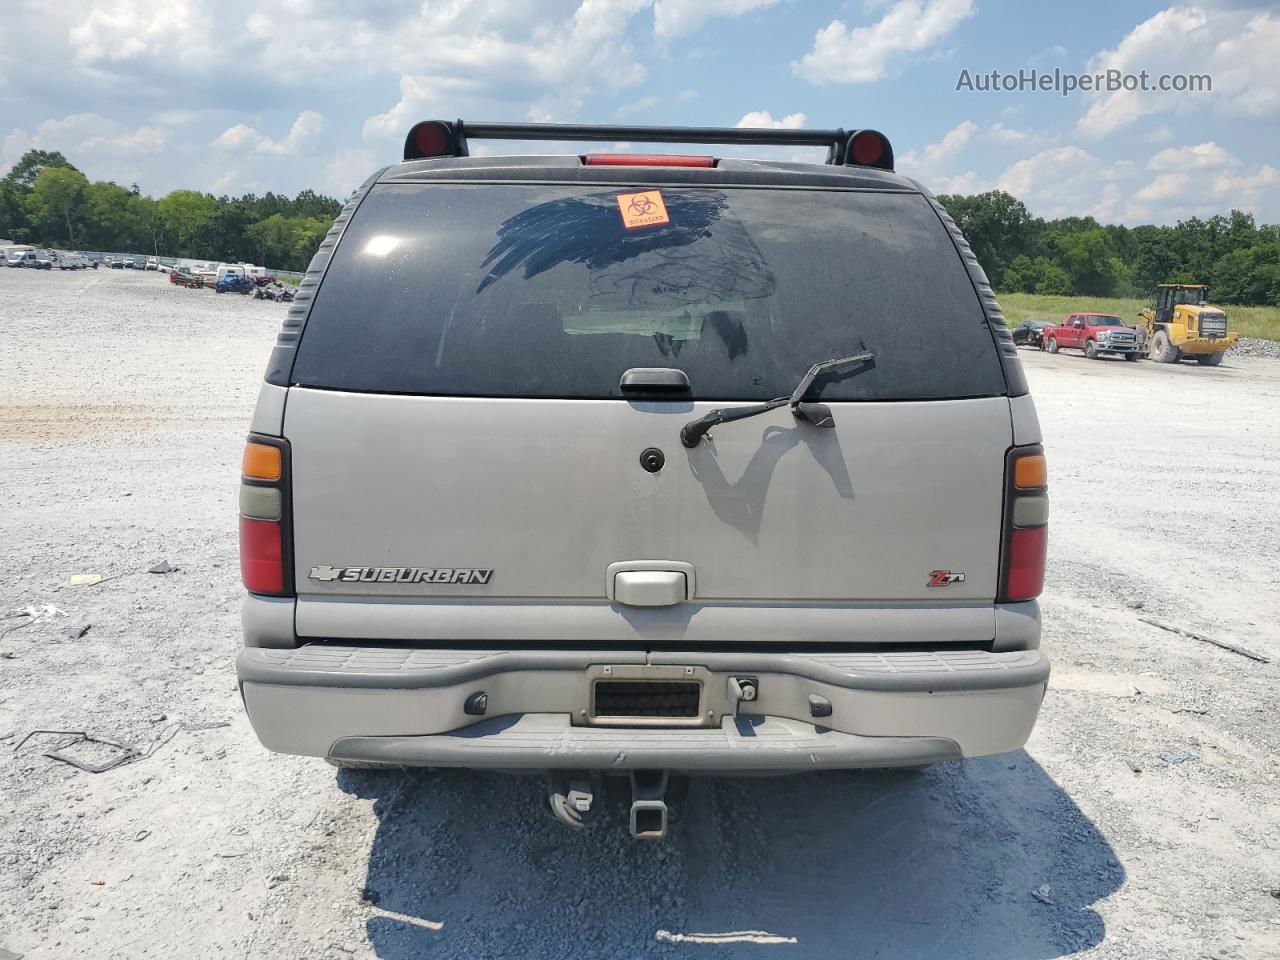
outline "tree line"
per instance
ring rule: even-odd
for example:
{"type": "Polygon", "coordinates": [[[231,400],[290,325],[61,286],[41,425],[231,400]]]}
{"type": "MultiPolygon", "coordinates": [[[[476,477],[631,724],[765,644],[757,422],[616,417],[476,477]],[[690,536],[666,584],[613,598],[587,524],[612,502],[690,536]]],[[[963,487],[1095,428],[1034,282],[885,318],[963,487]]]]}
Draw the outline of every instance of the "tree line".
{"type": "Polygon", "coordinates": [[[1252,215],[1233,209],[1228,215],[1182,220],[1174,226],[1140,226],[1102,225],[1091,217],[1072,217],[1050,220],[1032,217],[1021,202],[1001,190],[971,196],[945,195],[938,198],[964,232],[997,291],[1100,296],[1148,297],[1157,283],[1206,283],[1211,286],[1213,302],[1249,305],[1280,305],[1280,225],[1257,225],[1252,215]]]}
{"type": "MultiPolygon", "coordinates": [[[[1280,225],[1257,225],[1251,215],[1234,209],[1228,215],[1184,220],[1171,227],[1103,225],[1090,216],[1046,220],[1032,216],[1018,199],[999,190],[970,196],[944,195],[938,198],[961,227],[998,292],[1147,297],[1158,282],[1210,283],[1215,301],[1232,304],[1280,305],[1280,225]]],[[[22,242],[62,248],[147,253],[221,261],[249,261],[285,270],[304,270],[341,207],[341,202],[306,189],[292,199],[275,194],[216,197],[193,190],[177,190],[159,199],[142,196],[135,184],[130,189],[111,182],[90,181],[60,153],[31,149],[0,182],[0,235],[22,242]]]]}
{"type": "Polygon", "coordinates": [[[225,262],[247,261],[284,270],[303,271],[341,208],[341,202],[306,189],[293,198],[275,194],[218,197],[193,190],[176,190],[159,199],[143,196],[136,184],[127,189],[113,182],[91,181],[58,151],[29,150],[0,182],[0,235],[20,242],[63,249],[140,253],[225,262]]]}

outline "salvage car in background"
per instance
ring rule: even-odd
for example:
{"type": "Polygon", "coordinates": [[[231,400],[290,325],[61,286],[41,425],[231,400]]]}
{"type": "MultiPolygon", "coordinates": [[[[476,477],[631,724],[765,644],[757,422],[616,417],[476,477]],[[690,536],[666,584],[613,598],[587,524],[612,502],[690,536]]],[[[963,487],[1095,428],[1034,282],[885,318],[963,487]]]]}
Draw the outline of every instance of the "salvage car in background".
{"type": "Polygon", "coordinates": [[[218,279],[214,288],[216,293],[226,293],[231,292],[243,294],[250,294],[257,288],[252,280],[242,274],[236,273],[228,273],[218,279]]]}
{"type": "Polygon", "coordinates": [[[1042,342],[1042,334],[1044,330],[1055,325],[1047,321],[1035,320],[1025,320],[1010,331],[1014,344],[1020,346],[1033,346],[1039,348],[1042,342]]]}

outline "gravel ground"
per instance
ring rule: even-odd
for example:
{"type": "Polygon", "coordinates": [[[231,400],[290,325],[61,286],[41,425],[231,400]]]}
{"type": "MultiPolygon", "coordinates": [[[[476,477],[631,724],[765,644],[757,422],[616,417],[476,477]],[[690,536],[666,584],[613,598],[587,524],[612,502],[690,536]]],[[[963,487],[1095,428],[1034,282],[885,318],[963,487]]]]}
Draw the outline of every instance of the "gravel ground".
{"type": "Polygon", "coordinates": [[[1241,337],[1231,354],[1235,357],[1262,357],[1274,359],[1280,359],[1280,341],[1268,340],[1255,338],[1241,337]]]}
{"type": "Polygon", "coordinates": [[[285,306],[175,287],[153,273],[34,273],[0,270],[0,540],[10,573],[0,585],[0,613],[37,612],[0,620],[0,788],[0,946],[30,958],[249,957],[632,957],[644,955],[956,958],[1256,958],[1280,956],[1280,806],[1277,699],[1280,546],[1280,361],[1230,354],[1222,367],[1167,366],[1023,352],[1045,432],[1054,502],[1044,644],[1055,661],[1050,693],[1027,750],[908,774],[866,773],[697,782],[669,843],[632,843],[618,810],[580,835],[542,818],[537,781],[457,772],[408,774],[337,772],[319,761],[270,755],[257,744],[240,707],[231,659],[239,640],[235,522],[238,458],[258,380],[285,306]],[[95,776],[43,757],[50,736],[13,748],[34,729],[82,730],[155,748],[145,759],[95,776]],[[1254,650],[1273,659],[1267,665],[1140,622],[1146,615],[1254,650]],[[97,585],[71,585],[83,573],[110,577],[97,585]],[[175,572],[147,573],[162,558],[175,572]]]}

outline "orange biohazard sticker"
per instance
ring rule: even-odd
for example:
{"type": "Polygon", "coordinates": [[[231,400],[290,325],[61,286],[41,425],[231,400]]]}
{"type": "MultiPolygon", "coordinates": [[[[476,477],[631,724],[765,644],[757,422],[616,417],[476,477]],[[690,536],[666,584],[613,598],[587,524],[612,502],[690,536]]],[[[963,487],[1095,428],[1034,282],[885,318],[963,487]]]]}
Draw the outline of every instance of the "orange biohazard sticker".
{"type": "Polygon", "coordinates": [[[655,190],[642,192],[617,195],[617,200],[625,229],[630,229],[670,223],[669,218],[661,192],[655,190]]]}

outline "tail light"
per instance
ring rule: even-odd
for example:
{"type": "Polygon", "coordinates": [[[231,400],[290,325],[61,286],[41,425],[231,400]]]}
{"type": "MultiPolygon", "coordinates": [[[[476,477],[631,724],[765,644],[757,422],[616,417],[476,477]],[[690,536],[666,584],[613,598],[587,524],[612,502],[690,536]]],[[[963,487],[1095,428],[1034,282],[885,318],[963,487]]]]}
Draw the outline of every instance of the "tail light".
{"type": "Polygon", "coordinates": [[[458,138],[452,125],[441,121],[424,121],[415,125],[409,132],[406,139],[403,155],[405,160],[465,155],[465,150],[459,151],[458,138]]]}
{"type": "Polygon", "coordinates": [[[1007,455],[1004,527],[999,600],[1003,602],[1025,601],[1038,597],[1043,587],[1046,559],[1048,506],[1046,461],[1041,445],[1012,447],[1007,455]]]}
{"type": "Polygon", "coordinates": [[[847,140],[845,163],[849,165],[872,167],[887,170],[894,170],[894,155],[892,146],[884,135],[875,130],[866,129],[853,132],[847,140]]]}
{"type": "Polygon", "coordinates": [[[289,597],[294,593],[291,559],[289,448],[287,440],[251,434],[244,450],[239,504],[240,510],[239,529],[241,573],[244,587],[251,593],[289,597]]]}

